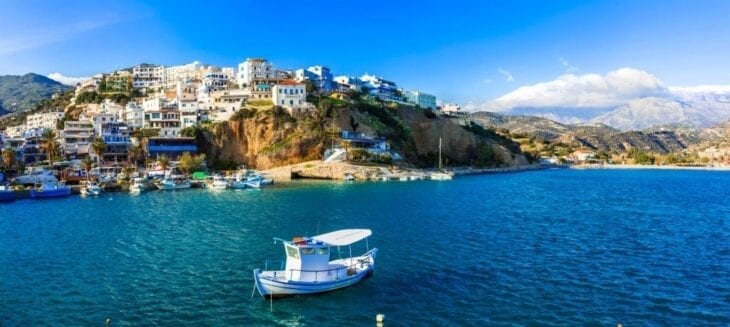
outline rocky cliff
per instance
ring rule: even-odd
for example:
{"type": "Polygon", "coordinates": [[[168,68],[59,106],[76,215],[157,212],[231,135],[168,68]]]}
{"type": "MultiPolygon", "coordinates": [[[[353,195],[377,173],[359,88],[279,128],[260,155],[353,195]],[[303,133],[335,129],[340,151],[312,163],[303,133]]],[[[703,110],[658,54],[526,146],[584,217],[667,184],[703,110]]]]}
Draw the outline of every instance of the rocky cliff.
{"type": "Polygon", "coordinates": [[[244,108],[229,121],[212,125],[195,133],[201,150],[205,152],[210,162],[216,167],[233,166],[241,164],[260,169],[265,169],[312,160],[322,159],[324,149],[337,141],[340,130],[348,130],[386,137],[394,150],[403,155],[405,164],[421,167],[433,167],[437,165],[439,137],[442,139],[442,155],[445,164],[451,166],[514,166],[528,163],[517,144],[494,133],[479,127],[462,126],[451,120],[437,117],[430,112],[411,107],[352,101],[348,102],[322,100],[312,113],[293,117],[278,107],[263,109],[244,108]]]}

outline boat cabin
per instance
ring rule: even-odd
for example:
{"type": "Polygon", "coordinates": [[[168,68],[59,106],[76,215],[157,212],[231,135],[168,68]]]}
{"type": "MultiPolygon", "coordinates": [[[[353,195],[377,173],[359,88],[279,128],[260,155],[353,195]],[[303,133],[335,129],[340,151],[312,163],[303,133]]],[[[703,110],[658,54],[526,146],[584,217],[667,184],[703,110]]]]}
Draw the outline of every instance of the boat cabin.
{"type": "MultiPolygon", "coordinates": [[[[295,238],[290,242],[285,242],[284,244],[286,255],[286,279],[298,281],[310,281],[321,280],[328,274],[321,272],[330,269],[329,261],[330,255],[330,246],[320,241],[316,241],[311,239],[295,238]]],[[[336,273],[333,270],[332,274],[336,273]]]]}

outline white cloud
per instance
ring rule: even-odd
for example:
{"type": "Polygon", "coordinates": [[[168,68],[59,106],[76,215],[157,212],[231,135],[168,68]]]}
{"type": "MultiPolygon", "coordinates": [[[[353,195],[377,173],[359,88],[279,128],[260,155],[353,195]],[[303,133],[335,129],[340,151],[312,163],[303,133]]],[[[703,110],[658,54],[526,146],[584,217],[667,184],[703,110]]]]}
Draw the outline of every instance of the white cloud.
{"type": "Polygon", "coordinates": [[[66,85],[69,85],[74,86],[78,83],[82,82],[89,79],[89,77],[74,77],[66,76],[60,73],[56,72],[48,75],[47,77],[54,80],[66,85]]]}
{"type": "Polygon", "coordinates": [[[561,64],[565,69],[565,72],[570,74],[575,73],[576,73],[581,70],[578,67],[571,65],[568,61],[561,57],[560,56],[559,60],[561,64]]]}
{"type": "Polygon", "coordinates": [[[493,80],[491,79],[484,79],[482,82],[485,84],[489,84],[493,82],[493,80]]]}
{"type": "Polygon", "coordinates": [[[646,71],[630,68],[622,68],[603,75],[597,74],[565,74],[554,80],[531,85],[523,86],[483,105],[482,109],[492,111],[506,111],[518,107],[543,108],[569,107],[578,108],[604,108],[624,104],[633,99],[650,96],[665,96],[670,92],[659,79],[646,71]]]}
{"type": "Polygon", "coordinates": [[[498,68],[497,70],[505,79],[505,81],[510,82],[514,82],[515,80],[511,72],[501,68],[498,68]]]}

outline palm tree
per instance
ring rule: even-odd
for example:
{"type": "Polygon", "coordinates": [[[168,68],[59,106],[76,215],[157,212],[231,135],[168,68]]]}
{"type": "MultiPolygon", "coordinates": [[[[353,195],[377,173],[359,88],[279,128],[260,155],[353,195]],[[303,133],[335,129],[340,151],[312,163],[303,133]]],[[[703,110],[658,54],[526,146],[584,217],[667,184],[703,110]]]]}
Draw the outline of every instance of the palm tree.
{"type": "Polygon", "coordinates": [[[93,160],[89,157],[85,157],[82,161],[81,163],[83,166],[86,172],[87,180],[89,180],[89,173],[92,168],[93,164],[93,160]]]}
{"type": "Polygon", "coordinates": [[[128,150],[128,161],[136,167],[139,160],[142,156],[143,151],[141,147],[138,145],[132,145],[128,150]]]}
{"type": "Polygon", "coordinates": [[[2,151],[2,159],[6,168],[12,168],[15,162],[16,156],[16,155],[15,151],[11,148],[6,148],[6,149],[2,151]]]}
{"type": "Polygon", "coordinates": [[[169,158],[165,155],[162,155],[157,158],[157,162],[163,172],[163,175],[166,175],[166,171],[170,162],[169,158]]]}
{"type": "Polygon", "coordinates": [[[106,144],[102,138],[100,137],[95,137],[92,142],[91,144],[91,148],[98,158],[99,163],[102,163],[105,150],[106,150],[106,144]]]}
{"type": "Polygon", "coordinates": [[[53,157],[56,153],[58,146],[56,139],[57,139],[56,133],[52,130],[47,128],[42,131],[41,137],[41,143],[40,145],[42,150],[46,153],[48,157],[49,165],[51,165],[53,157]]]}

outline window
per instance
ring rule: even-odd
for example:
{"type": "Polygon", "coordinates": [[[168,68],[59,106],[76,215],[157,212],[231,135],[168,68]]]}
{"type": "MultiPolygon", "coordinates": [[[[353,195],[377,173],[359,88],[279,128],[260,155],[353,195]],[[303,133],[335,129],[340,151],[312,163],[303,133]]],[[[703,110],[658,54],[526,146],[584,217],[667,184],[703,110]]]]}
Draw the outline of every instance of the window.
{"type": "Polygon", "coordinates": [[[295,248],[287,246],[286,248],[287,256],[288,256],[295,259],[299,259],[298,251],[295,248]]]}
{"type": "Polygon", "coordinates": [[[319,255],[328,255],[329,253],[329,248],[327,247],[323,247],[321,248],[317,248],[316,250],[316,254],[319,255]]]}
{"type": "Polygon", "coordinates": [[[315,248],[301,248],[301,251],[302,255],[310,255],[314,254],[315,250],[315,248]]]}

